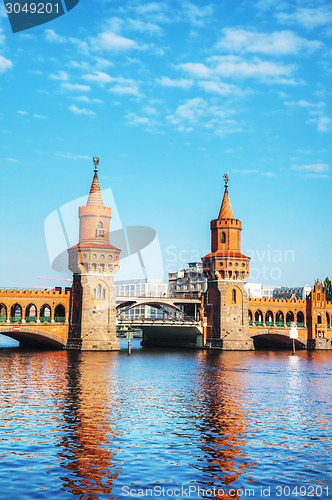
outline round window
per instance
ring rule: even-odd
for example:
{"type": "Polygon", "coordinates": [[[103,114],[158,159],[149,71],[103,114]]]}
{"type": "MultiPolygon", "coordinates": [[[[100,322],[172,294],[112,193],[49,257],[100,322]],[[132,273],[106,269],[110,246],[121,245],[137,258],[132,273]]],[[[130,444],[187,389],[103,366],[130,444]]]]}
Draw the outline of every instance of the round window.
{"type": "Polygon", "coordinates": [[[92,258],[95,259],[96,259],[97,255],[96,254],[92,254],[92,258]]]}
{"type": "Polygon", "coordinates": [[[101,254],[100,257],[100,259],[104,259],[105,258],[104,254],[101,254]]]}
{"type": "Polygon", "coordinates": [[[112,254],[111,256],[110,254],[108,258],[110,259],[108,260],[110,260],[114,259],[113,258],[112,254]]]}
{"type": "Polygon", "coordinates": [[[83,253],[82,255],[82,259],[83,257],[84,259],[87,257],[86,253],[83,253]]]}

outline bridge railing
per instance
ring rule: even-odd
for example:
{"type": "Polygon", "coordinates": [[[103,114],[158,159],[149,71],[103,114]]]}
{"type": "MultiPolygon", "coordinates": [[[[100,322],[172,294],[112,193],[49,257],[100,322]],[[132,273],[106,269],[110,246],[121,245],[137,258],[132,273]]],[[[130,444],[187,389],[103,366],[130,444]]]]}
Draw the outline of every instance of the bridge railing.
{"type": "MultiPolygon", "coordinates": [[[[20,316],[11,316],[10,319],[10,323],[22,323],[23,318],[20,316]]],[[[37,323],[37,319],[36,315],[31,317],[25,317],[25,323],[37,323]]],[[[51,317],[40,316],[40,322],[43,323],[50,323],[51,321],[51,317]]],[[[64,323],[66,322],[66,318],[64,317],[54,317],[54,322],[57,323],[64,323]]],[[[6,323],[7,321],[7,317],[1,315],[0,319],[0,323],[6,323]]]]}
{"type": "Polygon", "coordinates": [[[138,324],[136,325],[147,323],[157,323],[161,324],[165,323],[172,324],[187,324],[189,323],[198,324],[200,323],[195,317],[189,316],[188,317],[179,319],[179,318],[170,317],[160,318],[122,318],[118,319],[118,325],[129,323],[138,324]]]}

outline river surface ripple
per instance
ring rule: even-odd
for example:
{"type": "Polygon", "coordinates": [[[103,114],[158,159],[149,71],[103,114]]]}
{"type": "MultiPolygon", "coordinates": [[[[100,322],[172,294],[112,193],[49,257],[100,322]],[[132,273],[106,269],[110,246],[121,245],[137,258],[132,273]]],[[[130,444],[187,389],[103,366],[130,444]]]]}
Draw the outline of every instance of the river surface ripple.
{"type": "Polygon", "coordinates": [[[122,352],[23,351],[16,348],[0,348],[1,391],[0,396],[0,499],[70,499],[76,496],[82,499],[109,499],[133,496],[187,498],[271,498],[332,498],[332,441],[331,436],[332,352],[299,352],[294,356],[284,351],[224,352],[166,349],[142,349],[134,339],[132,356],[122,352]]]}

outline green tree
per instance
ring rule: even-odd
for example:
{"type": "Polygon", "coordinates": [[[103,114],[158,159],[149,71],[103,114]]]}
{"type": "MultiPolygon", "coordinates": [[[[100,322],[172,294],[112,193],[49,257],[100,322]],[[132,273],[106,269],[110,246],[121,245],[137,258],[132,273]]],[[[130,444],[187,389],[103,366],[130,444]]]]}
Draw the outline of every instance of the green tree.
{"type": "Polygon", "coordinates": [[[326,300],[328,301],[332,301],[332,284],[331,280],[327,277],[326,278],[324,281],[324,290],[326,293],[326,300]]]}

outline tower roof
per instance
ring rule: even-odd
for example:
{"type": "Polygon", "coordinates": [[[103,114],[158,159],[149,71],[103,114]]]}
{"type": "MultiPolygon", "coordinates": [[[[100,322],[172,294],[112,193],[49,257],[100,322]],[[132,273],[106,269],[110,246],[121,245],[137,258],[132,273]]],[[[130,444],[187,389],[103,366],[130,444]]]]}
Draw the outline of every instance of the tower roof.
{"type": "Polygon", "coordinates": [[[234,219],[234,216],[228,192],[228,188],[226,184],[225,186],[225,190],[223,199],[219,214],[218,219],[234,219]]]}
{"type": "Polygon", "coordinates": [[[94,175],[89,195],[87,203],[87,206],[104,206],[99,183],[98,174],[97,176],[98,169],[97,167],[99,162],[99,158],[95,157],[93,159],[95,167],[94,170],[94,175]]]}
{"type": "Polygon", "coordinates": [[[103,206],[103,201],[101,193],[100,188],[97,172],[95,172],[92,183],[87,203],[87,206],[103,206]]]}

